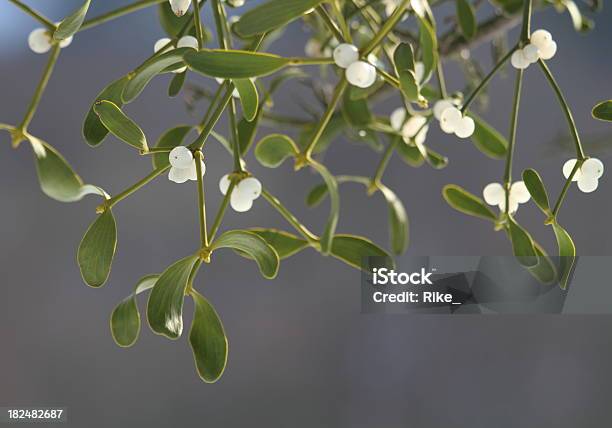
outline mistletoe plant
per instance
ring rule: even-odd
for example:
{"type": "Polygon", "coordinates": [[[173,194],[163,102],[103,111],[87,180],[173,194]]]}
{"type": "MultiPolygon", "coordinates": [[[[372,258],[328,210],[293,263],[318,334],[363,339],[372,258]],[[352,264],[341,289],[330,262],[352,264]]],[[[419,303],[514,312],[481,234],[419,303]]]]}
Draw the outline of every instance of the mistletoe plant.
{"type": "MultiPolygon", "coordinates": [[[[578,32],[592,28],[592,23],[571,0],[491,0],[493,15],[479,23],[475,9],[485,7],[481,1],[455,0],[456,11],[444,21],[448,31],[442,35],[433,10],[445,0],[268,0],[251,8],[240,17],[228,17],[227,8],[243,7],[244,0],[141,0],[88,20],[89,0],[58,24],[18,0],[8,0],[44,26],[31,32],[28,42],[34,53],[49,53],[49,60],[23,121],[18,126],[0,125],[10,133],[14,148],[26,140],[32,145],[42,191],[59,201],[75,201],[92,192],[102,197],[95,219],[79,245],[77,259],[85,283],[96,288],[107,282],[117,243],[117,230],[113,207],[164,173],[174,184],[195,181],[200,243],[193,251],[158,274],[143,276],[130,295],[116,306],[111,317],[111,334],[120,346],[132,346],[138,338],[141,321],[135,297],[148,292],[146,318],[153,332],[171,339],[180,338],[183,328],[183,307],[186,297],[193,299],[195,311],[189,337],[199,377],[213,383],[223,374],[227,359],[228,345],[221,320],[210,302],[193,287],[202,264],[211,262],[226,248],[254,261],[265,278],[275,278],[280,261],[310,247],[359,269],[364,256],[380,256],[392,264],[389,253],[365,238],[336,232],[340,211],[339,184],[361,184],[369,195],[380,193],[388,206],[391,252],[402,255],[408,245],[408,218],[402,202],[382,181],[390,158],[397,153],[409,166],[444,168],[449,160],[426,145],[429,127],[438,122],[442,131],[459,139],[471,139],[475,147],[490,158],[506,160],[502,182],[484,185],[483,200],[457,185],[447,185],[442,194],[453,209],[487,220],[507,234],[516,258],[541,282],[567,286],[577,252],[571,238],[557,219],[573,180],[583,192],[595,191],[603,174],[603,163],[586,155],[568,105],[547,64],[557,53],[558,46],[548,30],[531,31],[532,10],[551,7],[568,11],[578,32]],[[97,186],[85,185],[54,147],[27,132],[59,55],[80,32],[150,6],[156,6],[166,37],[153,44],[153,55],[102,90],[85,116],[82,136],[91,147],[99,147],[109,134],[134,148],[138,155],[151,157],[152,172],[113,197],[97,186]],[[541,176],[533,169],[524,170],[521,181],[513,181],[513,160],[523,77],[533,63],[544,73],[563,110],[575,144],[576,157],[562,166],[566,184],[552,207],[541,176]],[[329,216],[324,229],[318,235],[307,228],[263,185],[244,160],[251,150],[260,164],[273,169],[292,157],[296,171],[312,169],[322,181],[307,194],[306,203],[313,207],[329,197],[329,216]],[[200,98],[208,103],[201,122],[171,127],[151,146],[143,129],[126,114],[125,107],[136,100],[151,80],[163,74],[172,75],[167,95],[173,97],[185,91],[192,110],[200,98]],[[517,72],[508,140],[471,110],[476,100],[485,105],[487,84],[509,61],[517,72]],[[341,135],[383,152],[372,176],[336,176],[323,164],[321,154],[341,135]],[[237,213],[248,211],[261,197],[277,211],[294,230],[253,228],[220,232],[229,207],[237,213]],[[209,227],[205,188],[211,189],[206,174],[207,148],[211,141],[221,142],[233,159],[233,168],[217,182],[224,197],[209,227]],[[532,199],[542,211],[557,239],[559,259],[554,262],[516,219],[518,206],[532,199]],[[290,117],[274,110],[275,91],[292,79],[310,88],[323,107],[321,111],[304,106],[311,118],[290,117]],[[288,25],[300,19],[313,35],[305,47],[306,56],[287,57],[265,52],[288,25]],[[468,84],[462,91],[448,92],[442,65],[445,58],[456,58],[463,67],[468,84]],[[469,47],[491,40],[496,64],[486,76],[469,56],[469,47]],[[373,113],[374,106],[390,94],[399,94],[403,105],[387,118],[373,113]],[[198,74],[219,82],[216,91],[185,84],[188,74],[198,74]],[[507,30],[522,22],[519,40],[506,49],[507,30]],[[215,47],[201,17],[209,12],[213,16],[215,47]],[[215,128],[225,114],[230,125],[226,135],[215,128]],[[265,128],[287,129],[287,133],[268,133],[255,141],[265,128]],[[486,205],[499,206],[498,214],[486,205]]],[[[592,114],[603,121],[612,119],[612,101],[597,105],[592,114]]]]}

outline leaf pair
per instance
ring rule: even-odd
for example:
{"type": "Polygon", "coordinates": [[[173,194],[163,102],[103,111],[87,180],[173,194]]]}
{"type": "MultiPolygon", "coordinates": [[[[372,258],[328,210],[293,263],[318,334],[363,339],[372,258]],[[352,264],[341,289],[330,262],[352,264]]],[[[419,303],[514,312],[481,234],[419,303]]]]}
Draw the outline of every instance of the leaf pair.
{"type": "MultiPolygon", "coordinates": [[[[393,266],[392,258],[382,249],[367,239],[359,236],[338,234],[334,236],[330,251],[330,255],[357,269],[361,269],[365,266],[363,262],[367,257],[382,257],[386,260],[389,267],[393,266]]],[[[269,245],[273,247],[281,259],[287,258],[310,246],[306,240],[287,232],[274,229],[252,229],[252,231],[267,241],[269,245]]]]}
{"type": "Polygon", "coordinates": [[[417,78],[415,67],[414,51],[411,44],[407,43],[402,43],[395,49],[393,57],[396,71],[399,79],[401,92],[407,102],[416,102],[422,105],[426,105],[427,101],[421,94],[421,83],[417,78]]]}

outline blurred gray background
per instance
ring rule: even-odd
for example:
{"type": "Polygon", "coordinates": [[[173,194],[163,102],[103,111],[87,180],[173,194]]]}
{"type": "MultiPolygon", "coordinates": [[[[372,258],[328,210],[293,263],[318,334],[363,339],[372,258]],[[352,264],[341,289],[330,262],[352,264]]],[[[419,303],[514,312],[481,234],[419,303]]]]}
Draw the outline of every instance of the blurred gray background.
{"type": "MultiPolygon", "coordinates": [[[[198,246],[195,185],[178,186],[163,178],[116,206],[119,235],[118,250],[109,283],[98,291],[82,284],[75,259],[77,244],[94,216],[95,198],[67,206],[44,197],[38,188],[31,152],[25,144],[15,152],[4,133],[0,135],[0,344],[0,406],[54,405],[69,408],[69,427],[263,426],[282,427],[603,427],[612,416],[609,400],[612,389],[612,319],[608,316],[425,316],[360,314],[359,272],[309,250],[284,262],[276,281],[262,280],[255,266],[229,252],[215,255],[214,263],[201,269],[196,287],[211,300],[222,317],[230,343],[229,367],[217,385],[206,385],[197,378],[186,336],[175,343],[154,335],[144,325],[138,343],[131,349],[120,349],[112,342],[108,325],[109,313],[142,275],[160,271],[198,246]]],[[[150,168],[149,160],[134,155],[133,150],[111,138],[99,149],[90,149],[81,138],[81,120],[99,90],[150,55],[154,41],[162,37],[154,7],[83,33],[63,52],[30,130],[59,149],[86,181],[116,193],[143,176],[150,168]]],[[[455,182],[478,194],[486,183],[501,180],[503,162],[487,159],[470,145],[432,130],[428,144],[452,159],[447,170],[411,169],[395,157],[384,180],[404,201],[411,220],[411,255],[509,255],[509,244],[483,222],[452,211],[439,196],[443,185],[455,182]]],[[[605,140],[612,128],[589,118],[593,103],[612,97],[610,44],[612,14],[609,9],[597,16],[597,30],[584,36],[573,32],[568,16],[549,11],[534,17],[534,28],[550,28],[561,49],[550,65],[571,104],[588,150],[605,161],[611,160],[605,140]]],[[[527,167],[536,167],[555,196],[562,186],[561,165],[571,154],[571,147],[552,142],[568,132],[555,99],[536,67],[528,69],[521,115],[515,174],[527,167]]],[[[19,123],[47,58],[28,51],[27,36],[38,24],[4,0],[0,4],[0,122],[19,123]]],[[[589,197],[572,188],[561,218],[582,255],[612,255],[612,241],[609,227],[611,178],[605,175],[598,191],[589,197]]],[[[127,111],[141,124],[152,142],[168,127],[198,120],[188,115],[181,100],[165,98],[168,76],[156,79],[127,111]]],[[[266,171],[251,159],[250,166],[266,186],[314,230],[320,230],[328,213],[325,206],[312,212],[303,205],[304,194],[318,179],[307,172],[293,173],[290,165],[266,171]]],[[[379,196],[367,198],[360,187],[343,186],[340,231],[366,235],[384,246],[387,242],[386,206],[379,196]]],[[[334,173],[370,175],[375,167],[370,149],[338,140],[325,158],[334,173]]],[[[513,79],[496,78],[491,86],[491,108],[484,116],[506,134],[513,79]]],[[[228,214],[224,227],[273,226],[290,229],[262,198],[247,215],[228,214]]],[[[231,159],[215,144],[208,145],[209,208],[215,210],[220,200],[216,182],[231,168],[231,159]]],[[[519,218],[552,253],[554,240],[533,204],[522,207],[519,218]]],[[[301,55],[306,37],[298,23],[271,47],[273,51],[301,55]]],[[[30,2],[58,21],[79,1],[30,2]]],[[[276,108],[299,114],[295,101],[302,91],[295,84],[280,92],[276,108]]],[[[451,90],[463,87],[458,67],[449,62],[446,69],[451,90]]],[[[93,1],[91,17],[128,1],[93,1]]],[[[486,46],[473,53],[483,58],[485,70],[491,66],[486,46]]],[[[388,111],[401,104],[396,100],[385,105],[388,111]]],[[[186,319],[191,317],[191,303],[186,304],[186,319]]]]}

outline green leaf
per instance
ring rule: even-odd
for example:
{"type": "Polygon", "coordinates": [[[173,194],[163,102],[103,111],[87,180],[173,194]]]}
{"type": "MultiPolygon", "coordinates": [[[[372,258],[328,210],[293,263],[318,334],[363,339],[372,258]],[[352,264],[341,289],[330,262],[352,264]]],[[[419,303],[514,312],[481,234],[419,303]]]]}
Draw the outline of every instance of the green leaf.
{"type": "Polygon", "coordinates": [[[288,136],[280,134],[271,134],[260,140],[255,149],[255,156],[260,163],[265,166],[271,168],[275,168],[279,166],[289,157],[298,155],[299,151],[293,140],[288,136]]]}
{"type": "Polygon", "coordinates": [[[340,200],[337,181],[333,175],[328,171],[326,167],[319,163],[313,161],[309,163],[322,177],[327,187],[330,198],[330,212],[325,229],[320,239],[322,253],[325,255],[329,254],[332,244],[339,217],[340,204],[340,200]]]}
{"type": "Polygon", "coordinates": [[[534,201],[543,212],[547,215],[551,215],[549,200],[545,187],[541,178],[539,174],[535,170],[531,169],[528,169],[523,172],[522,178],[530,194],[534,201]]]}
{"type": "Polygon", "coordinates": [[[184,65],[183,55],[187,52],[196,52],[194,49],[186,47],[174,49],[156,56],[146,61],[136,70],[130,76],[130,78],[125,87],[122,94],[122,99],[124,103],[128,103],[137,98],[147,85],[154,77],[168,69],[176,68],[184,65]]]}
{"type": "Polygon", "coordinates": [[[239,122],[237,126],[238,136],[240,147],[241,155],[245,155],[249,149],[255,139],[260,120],[263,114],[263,106],[260,106],[257,115],[253,121],[249,121],[243,117],[239,122]]]}
{"type": "Polygon", "coordinates": [[[140,279],[137,284],[133,293],[120,302],[112,312],[110,324],[112,337],[119,346],[124,347],[130,347],[135,343],[139,335],[141,324],[140,315],[135,297],[142,292],[151,289],[155,284],[160,275],[149,275],[140,279]]]}
{"type": "Polygon", "coordinates": [[[183,328],[182,312],[185,292],[189,283],[191,274],[198,260],[198,256],[189,256],[174,263],[163,272],[155,284],[149,296],[147,307],[147,316],[148,322],[152,330],[157,334],[162,335],[171,339],[176,339],[181,336],[183,328]]]}
{"type": "Polygon", "coordinates": [[[419,167],[423,165],[425,161],[425,159],[418,148],[415,146],[407,144],[402,140],[400,140],[395,145],[397,153],[398,153],[403,161],[409,165],[415,167],[419,167]]]}
{"type": "Polygon", "coordinates": [[[402,202],[391,189],[379,184],[379,188],[386,200],[388,205],[389,231],[389,235],[392,249],[395,254],[400,255],[404,253],[408,247],[409,237],[409,224],[406,212],[402,202]]]}
{"type": "Polygon", "coordinates": [[[518,224],[513,218],[509,217],[508,220],[509,230],[508,230],[512,245],[514,254],[520,264],[526,267],[535,267],[538,263],[538,256],[534,248],[534,244],[533,240],[527,231],[518,224]]]}
{"type": "Polygon", "coordinates": [[[146,152],[148,149],[146,138],[141,128],[127,116],[123,112],[117,105],[110,101],[104,100],[100,100],[95,103],[94,110],[102,123],[114,136],[128,144],[142,151],[146,152]]]}
{"type": "Polygon", "coordinates": [[[456,185],[446,185],[443,189],[443,197],[451,207],[462,213],[486,219],[495,222],[498,218],[489,207],[485,204],[483,200],[470,193],[461,187],[456,185]]]}
{"type": "Polygon", "coordinates": [[[168,96],[171,97],[176,97],[180,92],[184,84],[186,77],[187,72],[183,72],[181,73],[177,73],[172,79],[169,86],[168,91],[168,96]]]}
{"type": "Polygon", "coordinates": [[[245,253],[255,260],[262,274],[266,278],[271,279],[277,276],[279,265],[279,257],[275,250],[267,243],[265,239],[255,233],[247,231],[233,230],[224,233],[213,242],[211,248],[212,251],[223,248],[230,248],[245,253]]]}
{"type": "Polygon", "coordinates": [[[80,200],[85,196],[89,194],[95,194],[107,198],[108,196],[104,190],[94,185],[84,184],[82,180],[73,170],[64,157],[50,145],[43,141],[35,137],[28,135],[27,138],[30,142],[34,152],[37,173],[42,192],[51,198],[61,202],[74,202],[80,200]]]}
{"type": "Polygon", "coordinates": [[[420,43],[422,54],[422,60],[424,67],[423,81],[427,81],[435,70],[438,62],[438,46],[436,34],[431,25],[427,20],[419,17],[420,35],[420,43]]]}
{"type": "Polygon", "coordinates": [[[402,43],[397,46],[394,52],[393,56],[395,68],[398,73],[402,71],[415,71],[415,63],[413,47],[410,43],[402,43]]]}
{"type": "Polygon", "coordinates": [[[117,231],[115,219],[111,210],[107,209],[93,222],[86,232],[78,248],[77,259],[82,277],[86,284],[92,287],[100,287],[107,281],[116,249],[117,243],[117,231]]]}
{"type": "Polygon", "coordinates": [[[87,143],[91,146],[97,146],[102,143],[109,131],[102,123],[95,112],[94,109],[96,102],[102,100],[106,100],[112,102],[120,108],[123,106],[122,93],[128,81],[128,77],[125,76],[113,82],[101,91],[94,102],[91,106],[88,112],[83,125],[83,135],[87,143]]]}
{"type": "Polygon", "coordinates": [[[266,33],[283,26],[300,17],[306,12],[322,3],[324,0],[270,0],[250,10],[242,16],[240,20],[233,26],[233,30],[241,37],[246,38],[260,34],[266,33]]]}
{"type": "Polygon", "coordinates": [[[426,148],[427,155],[426,159],[430,165],[435,169],[441,169],[445,168],[448,164],[448,158],[432,150],[433,149],[426,148]]]}
{"type": "Polygon", "coordinates": [[[172,10],[169,2],[166,1],[158,5],[158,15],[161,26],[165,33],[171,38],[177,38],[185,26],[192,18],[192,13],[189,12],[180,17],[177,17],[172,10]]]}
{"type": "Polygon", "coordinates": [[[356,100],[351,98],[351,91],[345,91],[343,96],[342,113],[347,122],[358,128],[362,128],[366,127],[373,122],[373,117],[368,105],[367,99],[358,99],[356,100]]]}
{"type": "Polygon", "coordinates": [[[190,294],[194,301],[195,312],[189,335],[189,339],[198,373],[201,379],[208,383],[216,382],[222,375],[227,363],[228,348],[228,344],[222,323],[217,313],[211,304],[200,294],[193,289],[190,294]]]}
{"type": "Polygon", "coordinates": [[[211,77],[237,79],[244,79],[268,75],[290,64],[290,59],[284,58],[277,55],[247,51],[235,50],[204,49],[199,51],[190,50],[183,56],[186,63],[192,70],[211,77]]]}
{"type": "Polygon", "coordinates": [[[350,235],[339,235],[334,236],[330,255],[358,269],[362,269],[362,267],[368,265],[363,261],[368,257],[384,257],[386,261],[384,265],[390,268],[394,267],[393,260],[389,254],[366,238],[350,235]]]}
{"type": "Polygon", "coordinates": [[[576,4],[573,0],[561,0],[561,3],[566,9],[570,15],[575,30],[579,32],[583,32],[590,31],[595,26],[592,20],[582,14],[580,10],[576,4]]]}
{"type": "Polygon", "coordinates": [[[244,117],[249,121],[253,121],[256,117],[259,104],[259,99],[256,85],[254,83],[251,79],[233,79],[233,83],[239,94],[240,100],[242,107],[244,117]]]}
{"type": "Polygon", "coordinates": [[[92,0],[86,0],[84,4],[78,9],[70,15],[61,21],[54,33],[53,38],[57,41],[61,41],[66,39],[74,35],[78,31],[82,24],[88,11],[91,1],[92,0]]]}
{"type": "Polygon", "coordinates": [[[592,110],[592,114],[593,118],[604,121],[612,121],[612,100],[606,100],[608,101],[603,101],[597,104],[592,110]]]}
{"type": "Polygon", "coordinates": [[[306,199],[306,203],[308,207],[315,207],[323,201],[327,195],[328,191],[327,185],[324,183],[315,186],[311,190],[307,195],[306,199]]]}
{"type": "MultiPolygon", "coordinates": [[[[182,144],[188,133],[192,130],[192,126],[184,125],[175,127],[169,129],[162,134],[154,148],[166,148],[171,149],[182,144]]],[[[165,152],[161,152],[152,154],[152,161],[153,169],[159,169],[164,168],[170,165],[169,160],[169,154],[165,152]]]]}
{"type": "Polygon", "coordinates": [[[528,270],[540,283],[545,284],[551,284],[557,281],[557,273],[556,268],[551,259],[547,255],[541,246],[534,241],[534,248],[538,258],[538,263],[533,267],[528,268],[528,270]]]}
{"type": "Polygon", "coordinates": [[[462,33],[466,39],[471,39],[476,34],[477,28],[477,23],[474,8],[468,0],[456,0],[456,11],[459,23],[460,28],[462,33]]]}
{"type": "Polygon", "coordinates": [[[552,225],[558,245],[559,251],[559,279],[560,287],[565,290],[567,288],[574,266],[576,255],[576,248],[571,237],[565,229],[555,222],[552,225]]]}
{"type": "Polygon", "coordinates": [[[475,129],[471,139],[474,145],[484,154],[495,159],[503,159],[506,155],[508,143],[505,137],[500,134],[497,130],[489,125],[480,117],[470,112],[468,116],[472,118],[475,124],[475,129]]]}
{"type": "Polygon", "coordinates": [[[400,89],[403,95],[408,102],[416,102],[423,103],[427,101],[421,96],[420,89],[420,82],[417,81],[415,69],[414,51],[411,45],[407,43],[403,43],[398,46],[394,52],[394,61],[397,74],[399,78],[400,85],[400,89]]]}
{"type": "Polygon", "coordinates": [[[253,229],[250,229],[250,231],[260,236],[273,248],[274,248],[281,260],[289,257],[309,246],[307,241],[292,234],[284,231],[273,229],[266,229],[257,228],[253,229]]]}

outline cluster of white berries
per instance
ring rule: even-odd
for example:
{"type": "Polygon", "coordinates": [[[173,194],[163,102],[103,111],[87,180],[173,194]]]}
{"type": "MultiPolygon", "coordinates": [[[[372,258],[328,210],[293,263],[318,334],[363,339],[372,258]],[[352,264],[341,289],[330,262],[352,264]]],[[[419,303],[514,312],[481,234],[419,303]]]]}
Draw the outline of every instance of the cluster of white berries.
{"type": "Polygon", "coordinates": [[[403,140],[407,143],[413,142],[421,152],[424,152],[424,145],[429,127],[427,123],[427,117],[420,115],[413,115],[406,120],[406,110],[403,108],[398,108],[391,113],[390,120],[391,127],[402,135],[403,140]]]}
{"type": "Polygon", "coordinates": [[[468,138],[472,136],[475,130],[475,124],[473,119],[465,115],[457,108],[456,103],[453,99],[444,99],[438,101],[434,104],[433,111],[435,118],[439,120],[441,129],[446,133],[455,135],[460,138],[468,138]]]}
{"type": "MultiPolygon", "coordinates": [[[[604,172],[604,164],[598,159],[594,158],[590,158],[583,162],[572,178],[572,181],[576,181],[579,189],[580,190],[585,193],[591,193],[597,189],[599,182],[599,178],[601,178],[604,172]]],[[[566,179],[568,179],[573,171],[577,161],[577,159],[569,159],[563,166],[563,174],[566,179]]]]}
{"type": "Polygon", "coordinates": [[[361,88],[367,88],[371,86],[375,83],[377,76],[376,68],[368,62],[359,59],[359,51],[357,47],[351,44],[343,43],[335,47],[333,54],[334,61],[337,66],[346,69],[346,78],[351,85],[361,88]]]}
{"type": "MultiPolygon", "coordinates": [[[[52,32],[45,28],[39,28],[34,30],[29,34],[28,39],[28,45],[32,51],[38,54],[43,54],[49,51],[52,47],[54,43],[53,36],[52,32]]],[[[59,42],[59,46],[62,48],[68,47],[71,43],[74,38],[71,36],[59,42]]]]}
{"type": "MultiPolygon", "coordinates": [[[[262,186],[259,180],[254,177],[247,177],[238,182],[235,186],[231,194],[230,203],[231,207],[237,212],[245,212],[251,209],[253,203],[261,194],[262,190],[262,186]]],[[[219,184],[219,188],[222,194],[226,195],[231,184],[231,178],[229,173],[221,178],[219,184]]]]}
{"type": "Polygon", "coordinates": [[[521,69],[526,69],[529,65],[538,61],[539,59],[546,60],[553,58],[557,50],[557,44],[553,39],[551,33],[545,30],[541,29],[532,33],[530,39],[530,43],[521,48],[517,49],[511,56],[511,63],[514,68],[521,69]]]}
{"type": "MultiPolygon", "coordinates": [[[[191,150],[184,146],[176,146],[169,154],[169,160],[171,167],[168,175],[168,179],[173,182],[180,184],[189,180],[196,181],[197,179],[197,174],[196,161],[191,150]]],[[[206,169],[204,162],[201,161],[202,177],[205,173],[206,169]]]]}
{"type": "MultiPolygon", "coordinates": [[[[188,35],[182,37],[177,41],[176,48],[190,48],[197,50],[199,49],[199,45],[198,41],[195,37],[188,35]]],[[[154,45],[154,53],[158,52],[165,47],[170,43],[172,43],[172,39],[168,38],[160,38],[154,45]]],[[[186,66],[173,71],[173,73],[183,73],[187,68],[186,66]]],[[[168,51],[174,49],[175,47],[172,45],[168,51]]]]}
{"type": "MultiPolygon", "coordinates": [[[[484,200],[490,205],[499,207],[500,211],[504,212],[506,207],[506,192],[503,185],[499,183],[490,183],[484,188],[483,193],[484,200]]],[[[518,206],[529,201],[531,197],[527,188],[523,181],[514,182],[510,187],[510,191],[508,196],[509,204],[509,213],[514,213],[518,210],[518,206]]]]}

